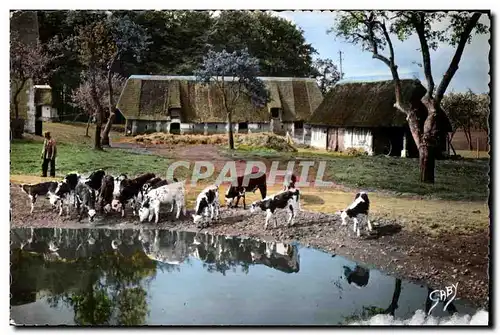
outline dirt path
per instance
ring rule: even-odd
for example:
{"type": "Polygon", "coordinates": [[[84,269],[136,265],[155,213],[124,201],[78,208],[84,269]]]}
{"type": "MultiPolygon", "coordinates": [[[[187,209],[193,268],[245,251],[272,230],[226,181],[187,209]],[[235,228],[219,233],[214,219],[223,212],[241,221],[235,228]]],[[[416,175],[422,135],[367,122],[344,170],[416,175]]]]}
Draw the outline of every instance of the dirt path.
{"type": "MultiPolygon", "coordinates": [[[[253,215],[242,209],[223,209],[221,213],[221,221],[206,229],[209,233],[239,236],[246,236],[284,242],[296,241],[304,245],[314,247],[355,260],[371,268],[377,268],[387,273],[418,282],[424,283],[436,289],[440,289],[452,283],[459,283],[458,298],[464,298],[484,308],[488,303],[488,245],[489,237],[487,232],[478,233],[474,235],[464,236],[450,234],[434,239],[421,234],[412,233],[404,229],[395,220],[377,219],[378,226],[372,234],[358,239],[352,231],[351,226],[340,226],[340,219],[337,215],[302,211],[298,216],[294,227],[284,227],[285,213],[277,213],[278,227],[271,225],[267,231],[263,229],[265,215],[261,213],[253,215]]],[[[138,224],[137,218],[132,218],[129,212],[124,220],[116,215],[103,219],[99,219],[91,225],[85,219],[79,224],[74,213],[70,218],[60,217],[51,209],[47,199],[38,199],[33,215],[29,215],[29,205],[27,197],[16,184],[12,184],[10,189],[11,193],[11,227],[63,227],[74,228],[97,227],[122,229],[143,227],[148,228],[198,230],[191,222],[189,210],[187,218],[174,222],[171,218],[162,218],[158,226],[151,224],[138,224]]]]}

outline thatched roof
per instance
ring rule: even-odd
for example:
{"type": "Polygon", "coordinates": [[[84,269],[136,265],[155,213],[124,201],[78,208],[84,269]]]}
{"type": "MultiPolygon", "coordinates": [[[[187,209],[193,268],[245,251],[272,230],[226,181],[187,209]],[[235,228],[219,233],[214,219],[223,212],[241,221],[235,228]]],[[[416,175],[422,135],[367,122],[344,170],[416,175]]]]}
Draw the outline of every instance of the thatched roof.
{"type": "MultiPolygon", "coordinates": [[[[361,82],[350,82],[338,84],[324,97],[323,101],[310,118],[308,123],[312,125],[318,125],[348,127],[389,127],[394,126],[398,127],[407,125],[406,115],[394,108],[395,99],[394,84],[392,80],[387,81],[361,82]]],[[[401,81],[403,99],[413,103],[422,107],[421,99],[427,91],[418,80],[405,79],[401,81]]],[[[449,121],[447,118],[442,120],[446,125],[449,129],[449,121]]],[[[422,120],[424,116],[421,111],[420,116],[422,120]]]]}
{"type": "MultiPolygon", "coordinates": [[[[323,101],[313,114],[309,120],[309,124],[349,127],[369,127],[402,126],[407,124],[406,117],[403,113],[394,108],[395,98],[393,81],[378,81],[376,82],[354,82],[335,85],[325,97],[323,101]]],[[[401,80],[403,98],[406,100],[420,100],[426,92],[425,88],[418,82],[413,80],[401,80]]]]}
{"type": "MultiPolygon", "coordinates": [[[[226,117],[222,97],[214,83],[207,86],[197,83],[194,76],[145,76],[133,75],[128,79],[119,99],[117,106],[126,118],[134,120],[168,120],[168,110],[174,108],[181,108],[181,122],[226,122],[226,117]]],[[[233,122],[270,122],[270,108],[277,107],[282,109],[282,121],[307,120],[321,102],[323,97],[314,79],[308,78],[291,78],[259,77],[266,84],[271,96],[271,100],[265,108],[255,108],[247,96],[242,95],[238,98],[233,115],[233,122]]]]}

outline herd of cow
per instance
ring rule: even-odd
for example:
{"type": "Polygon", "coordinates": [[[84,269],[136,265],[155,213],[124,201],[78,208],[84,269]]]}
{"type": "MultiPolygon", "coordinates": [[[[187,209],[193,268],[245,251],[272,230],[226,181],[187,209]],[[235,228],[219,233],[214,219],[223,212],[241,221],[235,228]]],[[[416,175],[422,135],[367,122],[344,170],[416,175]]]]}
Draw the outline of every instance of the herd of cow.
{"type": "MultiPolygon", "coordinates": [[[[161,206],[169,205],[172,213],[177,208],[176,219],[179,219],[181,212],[186,216],[186,197],[185,182],[174,179],[170,181],[160,178],[152,173],[146,173],[133,178],[128,178],[126,174],[115,176],[108,174],[103,170],[99,169],[91,173],[88,177],[84,177],[77,173],[70,173],[62,180],[20,185],[21,189],[28,195],[31,201],[31,214],[38,196],[47,196],[53,208],[59,208],[59,215],[63,215],[63,207],[66,206],[67,216],[70,212],[70,208],[73,204],[79,214],[78,220],[81,220],[86,211],[89,221],[93,222],[95,217],[98,213],[107,215],[113,212],[120,212],[124,218],[126,205],[130,205],[134,216],[138,216],[140,222],[155,220],[158,223],[161,206]]],[[[228,188],[225,194],[225,201],[228,208],[237,207],[240,199],[243,198],[243,208],[246,210],[245,193],[260,190],[262,200],[254,201],[250,207],[250,212],[261,210],[266,212],[264,229],[267,229],[270,220],[277,209],[286,209],[289,214],[287,225],[294,226],[294,219],[300,208],[300,191],[295,187],[296,177],[291,174],[286,176],[283,190],[271,196],[267,196],[266,174],[264,174],[258,177],[252,176],[239,176],[228,188]]],[[[194,211],[192,217],[195,224],[208,223],[206,219],[209,215],[211,220],[219,220],[220,216],[219,191],[219,185],[209,185],[198,194],[194,211]]],[[[367,223],[369,231],[373,230],[368,215],[370,202],[365,192],[356,193],[354,201],[344,210],[339,212],[342,219],[342,225],[347,224],[347,219],[352,217],[354,224],[354,230],[359,237],[362,223],[367,223]],[[363,215],[365,220],[357,220],[363,215]]],[[[278,226],[276,217],[273,226],[278,226]]]]}

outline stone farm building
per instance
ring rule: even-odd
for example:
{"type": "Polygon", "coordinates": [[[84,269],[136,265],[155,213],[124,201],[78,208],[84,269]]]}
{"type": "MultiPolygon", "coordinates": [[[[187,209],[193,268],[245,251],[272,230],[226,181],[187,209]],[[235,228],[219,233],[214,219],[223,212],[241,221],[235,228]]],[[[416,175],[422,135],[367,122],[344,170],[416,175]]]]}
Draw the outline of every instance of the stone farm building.
{"type": "MultiPolygon", "coordinates": [[[[418,157],[418,151],[409,129],[405,114],[397,110],[394,106],[395,100],[394,85],[393,81],[375,81],[371,82],[348,82],[338,83],[328,92],[320,106],[316,110],[309,120],[306,129],[310,134],[310,145],[314,147],[334,151],[344,151],[348,148],[362,149],[370,155],[382,154],[394,156],[413,157],[418,157]]],[[[426,90],[418,80],[405,79],[401,81],[403,99],[420,106],[420,119],[424,122],[427,111],[421,102],[426,90]]],[[[439,138],[441,153],[448,152],[447,132],[451,131],[451,125],[445,114],[441,112],[439,120],[442,124],[443,132],[439,138]]]]}
{"type": "MultiPolygon", "coordinates": [[[[117,104],[118,108],[126,119],[126,133],[132,135],[150,132],[162,132],[186,134],[191,133],[206,134],[225,133],[227,129],[226,118],[222,97],[214,83],[206,86],[196,82],[194,76],[158,76],[132,75],[127,81],[117,104]]],[[[280,134],[284,134],[288,131],[293,137],[302,138],[303,126],[321,102],[323,97],[315,80],[311,78],[285,78],[261,77],[270,93],[271,100],[264,108],[257,108],[253,106],[248,96],[242,94],[238,99],[232,117],[234,133],[263,132],[271,131],[280,134]]]]}

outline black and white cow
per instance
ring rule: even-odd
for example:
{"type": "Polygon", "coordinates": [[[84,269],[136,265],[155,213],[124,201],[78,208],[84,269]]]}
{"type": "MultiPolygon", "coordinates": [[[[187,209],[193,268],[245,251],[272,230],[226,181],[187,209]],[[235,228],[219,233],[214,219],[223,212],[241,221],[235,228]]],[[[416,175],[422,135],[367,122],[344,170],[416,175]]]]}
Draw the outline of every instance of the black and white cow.
{"type": "Polygon", "coordinates": [[[24,193],[25,193],[29,196],[31,203],[31,208],[30,215],[33,211],[38,196],[50,196],[49,192],[50,193],[54,193],[56,191],[58,183],[52,181],[48,182],[44,182],[35,184],[21,184],[20,187],[24,193]]]}
{"type": "Polygon", "coordinates": [[[347,219],[353,219],[353,229],[359,238],[360,236],[360,228],[366,223],[369,231],[372,231],[372,226],[368,216],[369,213],[370,203],[368,195],[366,192],[360,192],[355,195],[354,201],[344,210],[340,213],[342,221],[342,225],[347,225],[347,219]]]}
{"type": "Polygon", "coordinates": [[[181,211],[186,215],[185,198],[185,189],[184,182],[178,182],[159,187],[151,190],[145,195],[139,210],[139,218],[142,223],[147,217],[150,223],[155,216],[155,223],[158,223],[160,210],[160,205],[170,204],[173,211],[174,203],[177,207],[176,219],[179,219],[181,211]]]}
{"type": "Polygon", "coordinates": [[[99,169],[97,170],[92,172],[84,181],[85,185],[86,184],[98,193],[102,184],[102,180],[106,174],[104,170],[103,169],[99,169]]]}
{"type": "Polygon", "coordinates": [[[210,218],[218,220],[219,218],[219,208],[220,210],[219,198],[218,185],[209,185],[199,193],[196,200],[195,213],[192,215],[194,223],[198,225],[206,215],[207,217],[210,211],[210,218]]]}
{"type": "Polygon", "coordinates": [[[154,177],[156,178],[151,179],[144,184],[142,188],[142,190],[143,194],[147,194],[150,190],[164,186],[169,184],[167,180],[158,177],[154,177]]]}
{"type": "Polygon", "coordinates": [[[229,187],[226,192],[225,196],[225,200],[227,207],[232,207],[232,203],[236,197],[236,202],[234,206],[236,208],[238,205],[240,198],[243,198],[243,206],[246,210],[246,198],[245,196],[246,192],[251,192],[255,193],[256,190],[259,189],[263,200],[266,196],[267,190],[267,186],[266,181],[267,177],[265,173],[263,175],[250,179],[250,175],[244,176],[239,176],[229,187]],[[243,185],[245,177],[248,179],[248,185],[243,185]]]}
{"type": "Polygon", "coordinates": [[[100,211],[104,210],[105,213],[109,213],[111,210],[111,204],[113,199],[114,187],[115,186],[114,181],[114,177],[110,175],[105,175],[102,181],[98,198],[97,209],[100,211]]]}
{"type": "Polygon", "coordinates": [[[120,181],[119,187],[119,191],[118,196],[115,196],[112,202],[112,209],[116,211],[120,211],[123,218],[125,215],[125,204],[130,201],[132,202],[133,215],[136,215],[136,208],[135,204],[140,194],[142,194],[142,188],[145,183],[156,176],[152,173],[146,173],[133,179],[124,179],[120,181]]]}
{"type": "Polygon", "coordinates": [[[75,189],[77,185],[80,181],[81,179],[81,175],[75,172],[76,173],[70,173],[66,175],[64,181],[69,187],[70,188],[70,192],[69,199],[72,199],[73,203],[76,204],[76,198],[75,189]]]}
{"type": "MultiPolygon", "coordinates": [[[[69,184],[65,181],[61,181],[57,183],[57,187],[54,193],[50,193],[49,196],[50,202],[53,206],[57,206],[59,203],[59,215],[62,215],[64,203],[66,203],[67,209],[67,215],[69,215],[70,205],[71,200],[73,195],[75,194],[74,191],[76,187],[72,190],[69,184]]],[[[76,200],[74,201],[75,205],[76,205],[76,200]]]]}
{"type": "Polygon", "coordinates": [[[77,209],[79,213],[78,221],[80,221],[83,216],[85,210],[87,211],[88,217],[90,222],[93,222],[96,212],[95,206],[96,202],[96,194],[95,190],[91,188],[91,187],[84,183],[78,183],[75,190],[77,203],[76,204],[77,209]]]}
{"type": "Polygon", "coordinates": [[[128,179],[127,175],[122,173],[123,174],[117,175],[119,176],[114,177],[114,186],[113,197],[116,199],[119,195],[121,187],[121,182],[126,179],[128,179]]]}
{"type": "MultiPolygon", "coordinates": [[[[274,195],[258,201],[253,202],[249,210],[253,213],[259,209],[267,213],[265,221],[264,229],[268,229],[267,228],[269,221],[277,209],[287,209],[289,213],[289,217],[287,225],[294,226],[294,219],[297,212],[300,211],[300,191],[297,189],[288,189],[290,190],[282,191],[274,195]]],[[[277,220],[275,216],[275,229],[277,226],[277,220]]]]}

